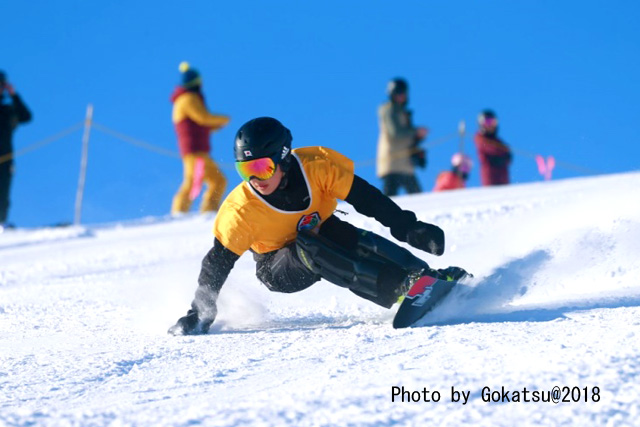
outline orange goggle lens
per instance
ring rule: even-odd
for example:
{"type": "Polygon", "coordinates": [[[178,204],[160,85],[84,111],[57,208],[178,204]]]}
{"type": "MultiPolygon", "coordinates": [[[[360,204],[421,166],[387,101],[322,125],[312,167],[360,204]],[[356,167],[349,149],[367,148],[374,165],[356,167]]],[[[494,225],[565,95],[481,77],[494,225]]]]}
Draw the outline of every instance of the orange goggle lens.
{"type": "Polygon", "coordinates": [[[260,180],[265,180],[270,178],[274,175],[276,168],[274,161],[269,157],[241,162],[236,162],[236,169],[238,173],[243,180],[248,181],[254,177],[260,180]]]}

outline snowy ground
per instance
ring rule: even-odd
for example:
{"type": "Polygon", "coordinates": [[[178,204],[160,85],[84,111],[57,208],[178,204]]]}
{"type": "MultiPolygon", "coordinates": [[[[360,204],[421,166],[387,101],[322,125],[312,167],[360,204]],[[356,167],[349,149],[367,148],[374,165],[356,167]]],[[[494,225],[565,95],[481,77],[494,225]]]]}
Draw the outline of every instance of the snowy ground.
{"type": "MultiPolygon", "coordinates": [[[[0,426],[387,426],[640,425],[640,172],[610,176],[398,198],[398,203],[417,212],[420,219],[440,225],[447,232],[448,248],[444,257],[423,256],[436,268],[459,264],[476,274],[475,281],[452,295],[428,319],[438,325],[396,331],[389,326],[394,312],[378,308],[342,289],[324,282],[293,296],[269,293],[254,278],[254,264],[248,254],[238,262],[220,297],[220,315],[209,336],[171,337],[165,331],[189,307],[201,260],[211,244],[212,217],[191,216],[178,220],[158,219],[98,227],[9,231],[0,236],[0,426]],[[560,397],[579,402],[484,402],[487,388],[499,399],[503,388],[533,400],[533,391],[546,392],[560,386],[560,397]],[[394,386],[413,392],[419,402],[391,398],[394,386]],[[468,400],[452,401],[452,389],[468,394],[468,400]]],[[[385,229],[342,204],[351,222],[389,236],[385,229]]]]}

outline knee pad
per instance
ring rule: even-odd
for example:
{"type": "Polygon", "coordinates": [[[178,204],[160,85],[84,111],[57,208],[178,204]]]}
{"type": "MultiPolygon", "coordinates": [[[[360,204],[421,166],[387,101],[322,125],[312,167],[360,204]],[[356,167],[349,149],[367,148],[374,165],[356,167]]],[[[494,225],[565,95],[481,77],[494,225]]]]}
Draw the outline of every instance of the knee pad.
{"type": "Polygon", "coordinates": [[[365,262],[356,254],[352,254],[331,241],[310,231],[301,231],[298,235],[296,242],[298,257],[307,268],[327,280],[339,286],[359,291],[374,296],[378,294],[377,281],[380,271],[385,265],[378,260],[369,260],[365,262]]]}
{"type": "Polygon", "coordinates": [[[429,265],[424,261],[414,255],[408,250],[385,238],[375,233],[362,229],[358,229],[358,249],[362,256],[366,258],[377,258],[386,262],[390,262],[409,272],[424,270],[430,269],[429,265]]]}
{"type": "Polygon", "coordinates": [[[321,279],[319,275],[302,265],[297,257],[294,245],[289,245],[272,253],[264,254],[253,254],[256,261],[256,276],[269,290],[274,292],[291,293],[300,291],[309,287],[321,279]]]}
{"type": "Polygon", "coordinates": [[[358,242],[356,252],[348,251],[327,238],[308,231],[299,232],[296,244],[298,257],[305,266],[310,270],[336,285],[348,288],[361,297],[368,299],[384,307],[389,308],[397,301],[397,293],[410,273],[426,270],[431,271],[429,265],[415,256],[408,250],[374,233],[358,228],[358,242]]]}

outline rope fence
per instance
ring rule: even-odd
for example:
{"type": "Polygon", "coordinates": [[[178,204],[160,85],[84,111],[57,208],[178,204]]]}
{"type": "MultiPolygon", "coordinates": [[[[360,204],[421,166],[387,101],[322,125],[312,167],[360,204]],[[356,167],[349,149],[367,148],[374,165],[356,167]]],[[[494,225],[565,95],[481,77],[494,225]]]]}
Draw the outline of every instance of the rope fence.
{"type": "Polygon", "coordinates": [[[179,154],[173,151],[160,147],[154,145],[129,136],[116,131],[97,123],[93,123],[93,127],[97,130],[129,144],[163,156],[179,159],[181,158],[179,154]]]}
{"type": "MultiPolygon", "coordinates": [[[[566,162],[556,160],[555,163],[557,167],[581,174],[592,175],[602,174],[603,172],[598,170],[581,166],[566,162]]],[[[534,160],[540,155],[529,151],[516,148],[510,147],[513,153],[519,156],[534,159],[534,160]]]]}
{"type": "MultiPolygon", "coordinates": [[[[456,138],[458,135],[457,133],[453,133],[436,139],[433,141],[424,143],[419,146],[413,148],[402,150],[398,150],[394,152],[389,156],[391,160],[407,157],[411,155],[419,152],[423,149],[431,149],[438,146],[442,145],[456,138]]],[[[377,160],[378,159],[374,158],[361,161],[354,162],[355,167],[366,167],[375,166],[377,160]]]]}
{"type": "MultiPolygon", "coordinates": [[[[93,129],[131,145],[156,154],[175,159],[182,159],[179,153],[130,136],[93,121],[92,114],[88,114],[87,118],[83,121],[75,124],[51,136],[12,153],[0,156],[0,164],[7,162],[31,152],[36,151],[52,143],[68,136],[84,127],[83,149],[84,153],[88,144],[89,130],[93,129]]],[[[459,122],[458,131],[438,138],[411,149],[399,151],[392,153],[391,158],[397,158],[408,156],[423,149],[431,149],[451,142],[458,139],[459,143],[458,151],[464,148],[465,130],[465,122],[459,122]]],[[[602,174],[602,171],[554,159],[556,167],[581,174],[592,175],[602,174]]],[[[542,156],[533,152],[509,146],[515,155],[539,161],[542,156]]],[[[84,185],[79,185],[76,205],[76,218],[75,223],[79,223],[80,217],[82,194],[84,185]]],[[[356,167],[361,168],[376,166],[376,157],[354,162],[356,167]]],[[[226,162],[218,162],[220,167],[227,170],[235,169],[234,165],[226,162]]],[[[86,166],[86,154],[83,154],[82,163],[86,166]]],[[[84,181],[82,176],[87,170],[82,170],[80,182],[84,181]]]]}
{"type": "Polygon", "coordinates": [[[13,153],[6,154],[0,157],[0,164],[7,162],[31,152],[35,151],[65,137],[82,128],[85,122],[80,122],[60,132],[42,140],[34,143],[24,148],[13,153]]]}

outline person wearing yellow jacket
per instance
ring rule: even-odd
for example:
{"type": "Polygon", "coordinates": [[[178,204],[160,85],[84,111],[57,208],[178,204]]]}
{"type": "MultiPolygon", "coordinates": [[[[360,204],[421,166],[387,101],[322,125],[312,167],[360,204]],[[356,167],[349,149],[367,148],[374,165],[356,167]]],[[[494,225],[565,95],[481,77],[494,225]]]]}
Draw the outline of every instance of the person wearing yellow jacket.
{"type": "Polygon", "coordinates": [[[199,186],[203,181],[208,187],[203,195],[200,208],[200,212],[208,212],[217,211],[227,184],[225,176],[210,156],[210,133],[227,125],[230,119],[226,116],[210,113],[207,109],[202,91],[202,80],[198,71],[190,67],[188,63],[182,62],[179,68],[182,74],[182,83],[174,91],[171,97],[173,105],[172,120],[175,126],[180,154],[182,158],[184,171],[183,181],[178,191],[174,196],[171,209],[172,214],[186,213],[190,210],[193,197],[192,190],[194,186],[199,186]]]}
{"type": "Polygon", "coordinates": [[[202,261],[196,292],[190,308],[167,332],[174,335],[206,334],[217,315],[217,298],[236,261],[247,251],[252,252],[256,265],[256,276],[270,291],[288,293],[301,291],[324,279],[382,307],[391,308],[417,278],[424,274],[447,280],[456,280],[468,274],[459,266],[435,270],[407,249],[381,236],[337,218],[335,214],[338,200],[344,200],[362,214],[374,218],[389,229],[393,238],[434,255],[443,255],[445,242],[444,233],[438,226],[419,221],[414,212],[401,209],[397,204],[355,173],[353,160],[327,147],[316,146],[292,148],[292,133],[281,123],[272,117],[258,117],[244,124],[236,134],[234,150],[237,170],[243,181],[227,196],[215,218],[213,246],[202,261]]]}

